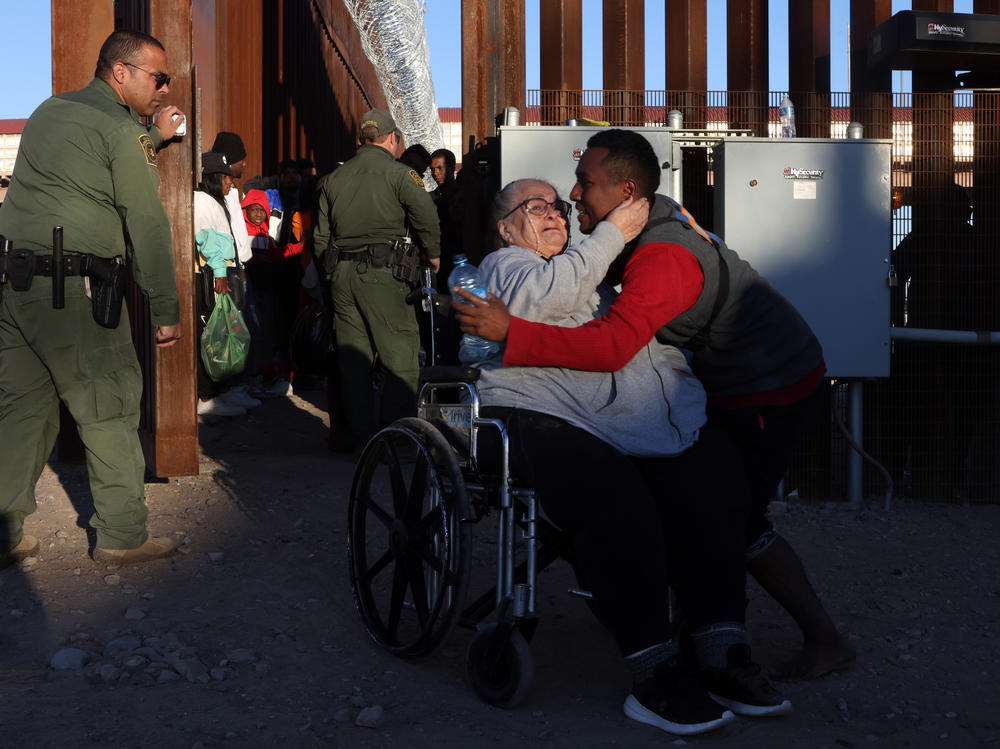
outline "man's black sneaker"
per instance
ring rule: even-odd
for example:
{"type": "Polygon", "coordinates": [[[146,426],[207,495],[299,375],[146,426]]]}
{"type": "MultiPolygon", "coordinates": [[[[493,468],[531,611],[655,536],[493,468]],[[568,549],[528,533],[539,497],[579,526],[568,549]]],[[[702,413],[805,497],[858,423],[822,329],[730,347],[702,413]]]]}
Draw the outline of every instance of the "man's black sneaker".
{"type": "Polygon", "coordinates": [[[703,733],[719,728],[735,720],[734,714],[711,699],[692,672],[678,665],[679,659],[674,658],[657,668],[653,677],[633,686],[632,694],[627,697],[623,706],[623,711],[627,717],[676,735],[686,736],[703,733]]]}
{"type": "Polygon", "coordinates": [[[715,701],[739,715],[755,717],[775,716],[789,714],[794,710],[791,702],[775,689],[763,673],[760,666],[751,660],[749,647],[742,645],[731,647],[728,656],[729,668],[703,669],[701,674],[703,686],[715,701]]]}

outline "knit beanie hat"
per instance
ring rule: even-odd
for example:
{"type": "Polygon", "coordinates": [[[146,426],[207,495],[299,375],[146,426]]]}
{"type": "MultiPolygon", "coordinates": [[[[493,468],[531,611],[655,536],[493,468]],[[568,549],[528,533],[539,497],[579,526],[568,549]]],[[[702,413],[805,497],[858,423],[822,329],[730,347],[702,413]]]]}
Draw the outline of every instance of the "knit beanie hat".
{"type": "Polygon", "coordinates": [[[218,133],[212,147],[212,151],[225,154],[228,164],[234,164],[244,159],[247,155],[247,151],[241,138],[237,133],[223,131],[218,133]]]}

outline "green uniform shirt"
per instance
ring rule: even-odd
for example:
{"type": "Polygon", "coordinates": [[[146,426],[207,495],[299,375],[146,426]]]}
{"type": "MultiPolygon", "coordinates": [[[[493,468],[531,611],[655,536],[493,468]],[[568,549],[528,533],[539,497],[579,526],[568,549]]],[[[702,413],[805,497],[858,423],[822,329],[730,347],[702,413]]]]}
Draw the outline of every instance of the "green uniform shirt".
{"type": "Polygon", "coordinates": [[[160,131],[147,129],[107,83],[96,77],[86,88],[51,97],[39,106],[25,125],[9,190],[0,212],[0,232],[18,248],[51,252],[53,225],[63,226],[64,247],[67,252],[87,252],[105,258],[126,254],[126,237],[131,248],[135,281],[149,297],[152,322],[157,325],[173,325],[180,319],[174,271],[170,225],[158,194],[159,178],[156,151],[160,131]]]}
{"type": "Polygon", "coordinates": [[[419,175],[407,166],[395,160],[389,152],[377,145],[365,144],[360,147],[356,155],[341,166],[326,179],[321,190],[317,223],[313,235],[315,252],[321,256],[331,240],[345,250],[373,243],[391,243],[404,237],[408,225],[414,240],[428,258],[440,257],[440,229],[436,208],[419,175]]]}

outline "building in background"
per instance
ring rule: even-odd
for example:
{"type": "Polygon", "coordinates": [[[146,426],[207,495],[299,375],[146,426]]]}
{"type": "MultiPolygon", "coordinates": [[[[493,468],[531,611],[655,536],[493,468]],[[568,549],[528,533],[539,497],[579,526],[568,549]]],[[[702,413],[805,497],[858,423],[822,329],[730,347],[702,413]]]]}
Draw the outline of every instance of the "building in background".
{"type": "Polygon", "coordinates": [[[0,203],[2,203],[5,197],[10,177],[12,173],[26,119],[0,119],[0,203]]]}

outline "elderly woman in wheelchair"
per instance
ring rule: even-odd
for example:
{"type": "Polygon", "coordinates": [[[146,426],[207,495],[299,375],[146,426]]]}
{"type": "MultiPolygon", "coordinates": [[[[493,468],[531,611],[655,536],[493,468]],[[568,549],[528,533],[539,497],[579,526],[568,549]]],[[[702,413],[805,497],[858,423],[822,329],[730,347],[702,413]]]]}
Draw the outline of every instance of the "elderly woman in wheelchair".
{"type": "MultiPolygon", "coordinates": [[[[539,542],[551,538],[557,551],[569,560],[595,614],[614,637],[633,675],[633,687],[623,706],[627,716],[675,734],[688,735],[719,728],[739,715],[776,715],[792,709],[752,662],[745,624],[744,524],[749,498],[735,450],[706,423],[704,390],[691,372],[683,352],[652,341],[619,372],[605,373],[549,368],[502,367],[501,356],[458,374],[432,372],[421,393],[421,419],[401,420],[372,439],[361,459],[352,489],[350,527],[352,580],[359,609],[372,638],[402,656],[420,655],[435,647],[458,617],[466,589],[469,524],[499,501],[500,538],[493,622],[482,624],[470,647],[468,671],[478,693],[493,704],[513,705],[525,695],[531,667],[525,637],[532,633],[539,542]],[[514,569],[514,527],[521,527],[529,550],[523,568],[514,569]],[[684,615],[683,632],[673,632],[667,575],[684,615]],[[556,529],[537,517],[536,501],[556,529]],[[385,500],[379,500],[379,473],[384,474],[385,500]],[[453,426],[461,419],[471,439],[453,426]]],[[[601,282],[613,260],[640,231],[649,213],[645,201],[620,205],[579,245],[566,248],[569,207],[546,181],[519,179],[498,192],[492,211],[505,246],[484,258],[479,270],[488,289],[506,303],[512,314],[533,321],[576,326],[605,314],[615,293],[601,282]]],[[[492,609],[482,599],[464,613],[475,622],[492,609]]]]}

